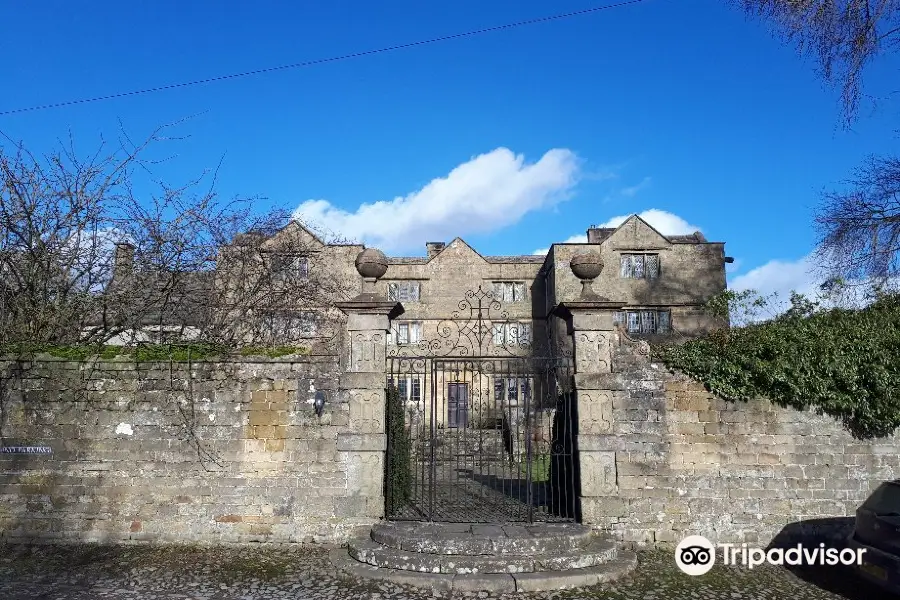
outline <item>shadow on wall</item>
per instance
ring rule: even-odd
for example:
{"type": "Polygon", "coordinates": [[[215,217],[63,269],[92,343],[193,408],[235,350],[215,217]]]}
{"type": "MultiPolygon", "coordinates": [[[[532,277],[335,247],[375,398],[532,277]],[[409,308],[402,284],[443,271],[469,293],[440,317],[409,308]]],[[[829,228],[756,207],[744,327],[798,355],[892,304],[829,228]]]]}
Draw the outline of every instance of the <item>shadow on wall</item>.
{"type": "MultiPolygon", "coordinates": [[[[573,520],[582,523],[582,514],[580,498],[581,486],[580,462],[578,452],[577,431],[578,421],[576,392],[559,393],[551,434],[551,460],[548,477],[549,510],[553,515],[573,520]]],[[[574,390],[574,380],[572,386],[574,390]]]]}
{"type": "MultiPolygon", "coordinates": [[[[826,592],[837,595],[848,600],[868,600],[893,597],[886,591],[862,579],[852,567],[842,566],[817,565],[813,566],[784,566],[794,575],[826,592]]],[[[845,541],[852,531],[854,524],[854,517],[833,517],[812,519],[791,523],[785,526],[770,543],[766,549],[796,547],[799,543],[805,548],[813,549],[824,543],[827,548],[846,548],[845,541]]]]}

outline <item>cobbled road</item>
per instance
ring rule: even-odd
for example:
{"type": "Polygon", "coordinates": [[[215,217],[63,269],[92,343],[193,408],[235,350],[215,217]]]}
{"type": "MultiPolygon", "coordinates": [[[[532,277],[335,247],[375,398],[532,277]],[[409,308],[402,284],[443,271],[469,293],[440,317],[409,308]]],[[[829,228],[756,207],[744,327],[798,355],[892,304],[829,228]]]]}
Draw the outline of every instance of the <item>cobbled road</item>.
{"type": "MultiPolygon", "coordinates": [[[[0,599],[5,600],[266,600],[273,599],[342,600],[346,599],[405,600],[447,597],[430,591],[349,579],[334,570],[327,558],[328,548],[321,546],[292,547],[285,549],[262,546],[254,548],[221,547],[77,546],[65,547],[0,545],[0,599]]],[[[766,566],[754,568],[718,566],[700,578],[684,575],[676,568],[672,554],[658,550],[640,550],[638,569],[628,578],[607,586],[556,592],[494,596],[484,593],[455,594],[453,598],[507,598],[613,600],[875,600],[893,597],[859,580],[851,571],[837,567],[795,573],[779,567],[766,566]]]]}

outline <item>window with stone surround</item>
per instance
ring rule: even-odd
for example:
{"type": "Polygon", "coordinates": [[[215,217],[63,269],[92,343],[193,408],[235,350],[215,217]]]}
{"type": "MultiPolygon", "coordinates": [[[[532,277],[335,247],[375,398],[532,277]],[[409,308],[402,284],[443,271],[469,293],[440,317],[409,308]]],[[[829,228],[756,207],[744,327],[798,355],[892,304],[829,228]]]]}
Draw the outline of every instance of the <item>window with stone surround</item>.
{"type": "Polygon", "coordinates": [[[396,386],[399,392],[400,398],[406,402],[414,403],[418,403],[422,401],[422,378],[415,376],[409,376],[407,377],[400,377],[395,380],[392,376],[388,382],[389,387],[396,386]]]}
{"type": "Polygon", "coordinates": [[[620,260],[620,277],[624,278],[643,279],[654,279],[659,277],[660,273],[660,262],[658,254],[633,253],[622,253],[620,260]]]}
{"type": "Polygon", "coordinates": [[[618,325],[624,325],[628,333],[641,334],[661,334],[671,332],[671,313],[667,310],[628,310],[616,312],[614,316],[614,323],[618,325]]]}
{"type": "Polygon", "coordinates": [[[283,311],[269,314],[268,323],[270,334],[274,340],[289,340],[299,338],[304,338],[315,337],[318,333],[318,315],[311,311],[301,311],[295,312],[283,311]]]}
{"type": "Polygon", "coordinates": [[[515,346],[521,344],[530,344],[531,340],[531,324],[522,322],[513,322],[511,323],[499,323],[493,325],[493,341],[495,346],[515,346]]]}
{"type": "Polygon", "coordinates": [[[521,302],[526,301],[526,293],[525,282],[521,281],[495,281],[493,284],[493,295],[494,299],[504,303],[521,302]]]}
{"type": "Polygon", "coordinates": [[[416,321],[395,321],[392,326],[391,339],[392,344],[401,345],[415,344],[421,341],[422,331],[422,322],[416,321]]]}
{"type": "Polygon", "coordinates": [[[273,260],[273,270],[275,279],[280,281],[287,282],[299,280],[307,280],[309,277],[309,263],[308,258],[304,256],[284,255],[276,255],[273,260]]]}
{"type": "Polygon", "coordinates": [[[388,297],[390,301],[405,302],[418,302],[420,299],[420,281],[397,281],[388,283],[388,297]]]}

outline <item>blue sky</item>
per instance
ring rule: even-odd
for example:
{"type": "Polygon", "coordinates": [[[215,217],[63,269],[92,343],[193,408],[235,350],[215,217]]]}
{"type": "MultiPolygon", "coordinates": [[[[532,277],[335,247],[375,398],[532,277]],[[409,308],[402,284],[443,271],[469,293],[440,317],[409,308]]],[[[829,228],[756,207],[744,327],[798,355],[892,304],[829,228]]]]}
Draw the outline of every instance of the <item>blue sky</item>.
{"type": "MultiPolygon", "coordinates": [[[[724,0],[647,0],[643,3],[563,20],[356,59],[182,89],[70,107],[0,116],[0,131],[41,151],[71,130],[83,152],[94,150],[102,137],[116,138],[120,121],[134,138],[145,136],[157,126],[195,115],[174,130],[188,138],[155,150],[173,158],[159,171],[169,182],[187,181],[224,158],[217,187],[224,196],[261,195],[260,207],[273,203],[296,207],[323,226],[397,254],[423,255],[425,242],[461,236],[484,254],[531,253],[627,214],[649,211],[660,227],[676,234],[697,228],[736,258],[731,284],[783,290],[810,286],[807,257],[816,239],[810,220],[821,190],[840,183],[867,154],[897,150],[898,102],[865,112],[851,132],[841,129],[837,94],[823,86],[812,65],[773,37],[765,24],[750,20],[724,0]]],[[[460,0],[450,3],[400,1],[129,3],[95,2],[83,4],[55,1],[16,4],[4,10],[10,23],[0,41],[6,61],[0,111],[125,91],[366,50],[602,5],[604,1],[460,0]]],[[[878,96],[892,91],[900,63],[883,61],[868,73],[868,91],[878,96]]]]}

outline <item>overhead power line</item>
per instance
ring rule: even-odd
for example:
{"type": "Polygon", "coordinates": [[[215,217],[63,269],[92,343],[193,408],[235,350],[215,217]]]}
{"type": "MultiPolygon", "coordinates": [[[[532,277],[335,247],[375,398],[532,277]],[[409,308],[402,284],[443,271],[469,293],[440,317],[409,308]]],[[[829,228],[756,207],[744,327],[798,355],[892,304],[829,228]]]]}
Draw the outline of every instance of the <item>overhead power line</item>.
{"type": "Polygon", "coordinates": [[[554,15],[530,19],[522,21],[423,40],[325,58],[306,61],[213,77],[94,97],[70,100],[1,111],[0,116],[2,116],[96,102],[169,90],[251,76],[336,62],[452,40],[552,21],[570,18],[645,2],[647,0],[628,0],[622,2],[554,15]]]}

